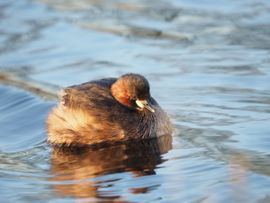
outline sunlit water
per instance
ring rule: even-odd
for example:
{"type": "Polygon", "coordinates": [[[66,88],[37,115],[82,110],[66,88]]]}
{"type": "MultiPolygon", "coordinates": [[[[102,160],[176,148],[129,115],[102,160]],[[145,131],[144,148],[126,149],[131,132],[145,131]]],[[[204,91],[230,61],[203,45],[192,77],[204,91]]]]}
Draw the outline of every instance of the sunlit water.
{"type": "Polygon", "coordinates": [[[230,0],[215,1],[211,0],[181,1],[108,1],[80,0],[76,1],[62,0],[2,0],[0,4],[0,146],[0,202],[94,202],[98,201],[151,202],[270,202],[270,12],[270,2],[261,0],[234,1],[230,0]],[[172,141],[170,137],[141,143],[127,143],[101,148],[69,150],[54,149],[46,143],[46,116],[56,102],[55,96],[61,87],[109,76],[118,76],[127,72],[137,72],[146,76],[150,81],[152,94],[169,114],[175,127],[172,141]]]}

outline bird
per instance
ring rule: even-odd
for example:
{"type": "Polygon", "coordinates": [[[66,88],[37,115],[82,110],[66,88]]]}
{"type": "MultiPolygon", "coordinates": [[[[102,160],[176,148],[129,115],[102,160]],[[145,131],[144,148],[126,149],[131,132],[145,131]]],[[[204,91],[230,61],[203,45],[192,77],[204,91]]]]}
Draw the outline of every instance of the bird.
{"type": "Polygon", "coordinates": [[[135,139],[148,139],[162,136],[172,134],[172,124],[166,112],[162,109],[154,98],[150,95],[150,86],[148,80],[142,75],[135,73],[128,73],[116,78],[105,78],[67,87],[62,90],[59,96],[59,100],[58,105],[54,107],[48,115],[47,122],[47,140],[49,144],[60,146],[76,146],[93,145],[103,143],[112,143],[135,139]]]}

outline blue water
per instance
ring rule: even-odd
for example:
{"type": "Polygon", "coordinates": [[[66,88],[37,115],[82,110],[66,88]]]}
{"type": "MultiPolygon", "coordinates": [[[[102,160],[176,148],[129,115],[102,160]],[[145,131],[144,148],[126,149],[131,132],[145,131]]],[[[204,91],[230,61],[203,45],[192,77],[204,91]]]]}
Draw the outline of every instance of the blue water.
{"type": "Polygon", "coordinates": [[[230,0],[215,1],[211,0],[181,1],[107,1],[81,0],[75,1],[61,0],[2,0],[0,4],[0,174],[0,198],[2,202],[126,202],[270,202],[270,53],[270,2],[261,0],[234,1],[230,0]],[[170,116],[175,128],[172,138],[133,144],[125,143],[100,149],[91,149],[76,151],[63,151],[54,148],[46,143],[46,116],[57,101],[57,94],[62,87],[104,77],[116,77],[128,72],[136,72],[145,75],[150,82],[152,94],[170,116]]]}

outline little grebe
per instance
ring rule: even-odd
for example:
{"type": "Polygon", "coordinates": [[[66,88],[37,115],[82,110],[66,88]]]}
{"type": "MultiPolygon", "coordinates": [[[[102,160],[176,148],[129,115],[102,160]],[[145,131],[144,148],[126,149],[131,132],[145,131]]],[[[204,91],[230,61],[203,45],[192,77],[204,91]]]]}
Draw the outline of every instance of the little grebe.
{"type": "Polygon", "coordinates": [[[72,145],[87,145],[108,142],[113,142],[131,139],[143,139],[156,137],[171,134],[172,130],[171,124],[167,115],[160,107],[156,101],[151,97],[149,84],[146,78],[138,74],[126,74],[118,78],[107,78],[68,87],[64,89],[61,95],[61,100],[57,107],[55,107],[49,115],[47,120],[48,134],[48,142],[52,144],[69,146],[72,145]]]}

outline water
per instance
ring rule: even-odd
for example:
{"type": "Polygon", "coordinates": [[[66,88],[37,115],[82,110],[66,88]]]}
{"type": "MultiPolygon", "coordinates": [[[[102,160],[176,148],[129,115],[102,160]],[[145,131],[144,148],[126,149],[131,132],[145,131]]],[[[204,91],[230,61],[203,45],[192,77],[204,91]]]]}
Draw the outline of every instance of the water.
{"type": "Polygon", "coordinates": [[[135,202],[270,202],[270,196],[270,68],[270,2],[261,0],[234,1],[230,0],[215,1],[211,0],[181,1],[172,0],[164,1],[105,1],[81,0],[75,1],[61,0],[1,0],[0,5],[0,124],[1,128],[0,141],[0,202],[102,202],[106,201],[135,202]],[[46,117],[51,108],[56,104],[57,93],[61,87],[109,76],[118,76],[127,72],[137,72],[146,76],[150,81],[152,94],[170,115],[175,127],[172,141],[170,137],[158,140],[136,143],[127,143],[96,149],[66,150],[54,149],[46,143],[46,117]]]}

